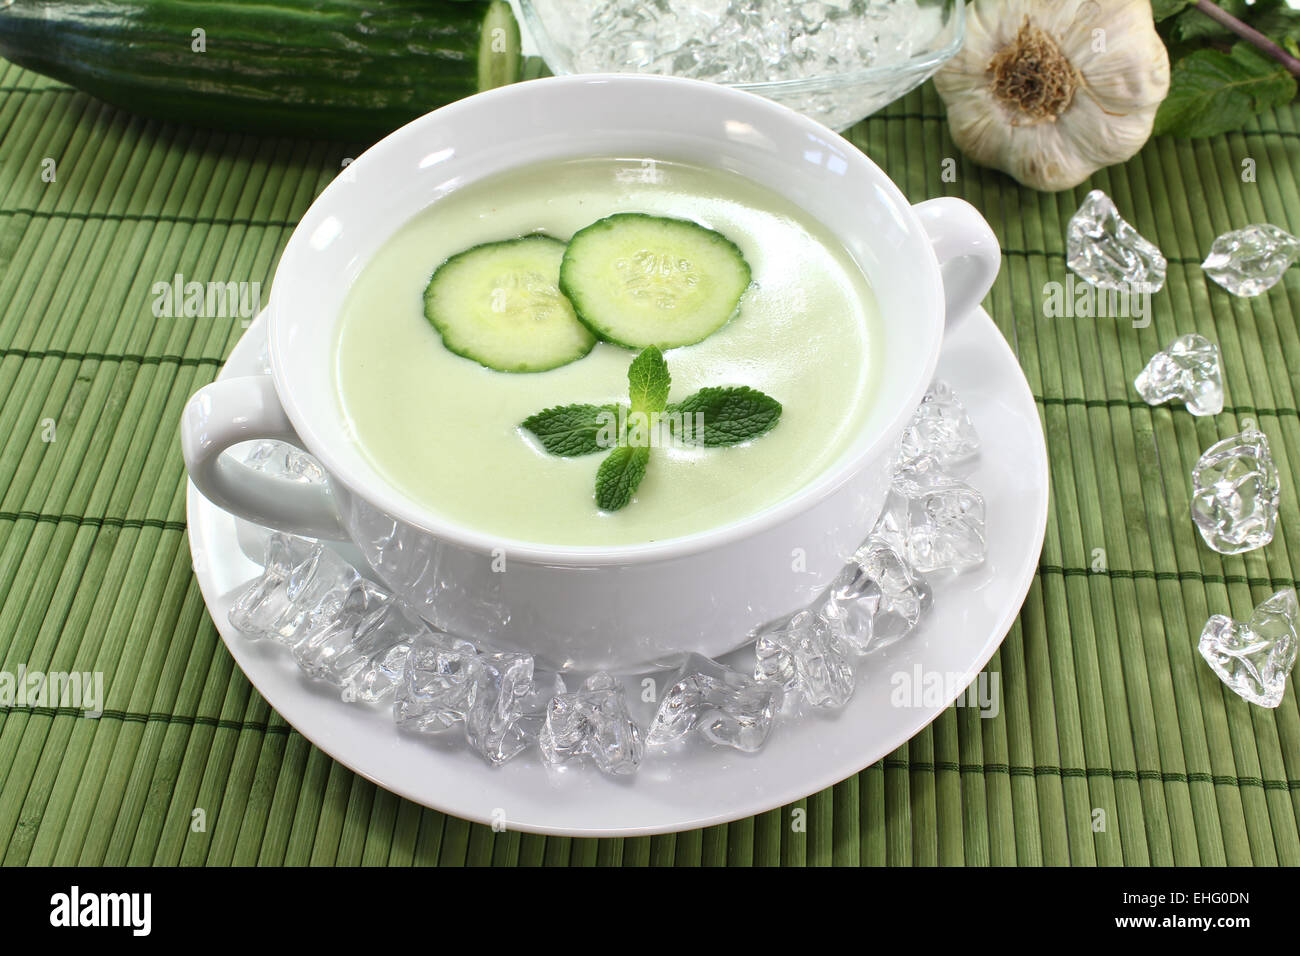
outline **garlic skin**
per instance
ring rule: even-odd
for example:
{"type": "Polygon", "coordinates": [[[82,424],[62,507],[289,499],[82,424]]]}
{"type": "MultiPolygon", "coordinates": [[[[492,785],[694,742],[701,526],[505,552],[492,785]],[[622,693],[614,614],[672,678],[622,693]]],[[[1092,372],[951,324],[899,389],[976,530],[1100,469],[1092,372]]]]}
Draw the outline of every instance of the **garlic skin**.
{"type": "Polygon", "coordinates": [[[1150,0],[983,0],[968,6],[966,38],[962,49],[935,75],[935,84],[946,105],[951,134],[958,147],[974,162],[1003,170],[1027,186],[1052,192],[1077,186],[1099,168],[1130,159],[1149,139],[1157,110],[1169,89],[1170,69],[1166,48],[1155,31],[1150,0]]]}

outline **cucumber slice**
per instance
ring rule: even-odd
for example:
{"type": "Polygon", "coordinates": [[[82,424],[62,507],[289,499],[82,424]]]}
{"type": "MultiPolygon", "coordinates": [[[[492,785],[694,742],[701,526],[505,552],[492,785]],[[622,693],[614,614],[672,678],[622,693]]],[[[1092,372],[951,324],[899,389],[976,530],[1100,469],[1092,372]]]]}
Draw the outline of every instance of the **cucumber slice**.
{"type": "Polygon", "coordinates": [[[597,339],[576,317],[571,304],[558,289],[557,278],[566,244],[547,235],[533,235],[476,246],[448,258],[436,269],[424,293],[425,313],[449,350],[495,370],[506,372],[538,372],[561,366],[587,355],[597,339]]]}
{"type": "Polygon", "coordinates": [[[522,66],[521,33],[509,4],[503,0],[493,0],[485,14],[478,51],[477,78],[479,91],[484,91],[519,81],[522,66]]]}
{"type": "Polygon", "coordinates": [[[560,266],[559,288],[571,301],[579,319],[604,340],[630,348],[654,346],[666,349],[697,343],[719,329],[732,317],[751,278],[750,268],[739,248],[723,235],[691,221],[620,212],[581,229],[571,239],[560,266]]]}

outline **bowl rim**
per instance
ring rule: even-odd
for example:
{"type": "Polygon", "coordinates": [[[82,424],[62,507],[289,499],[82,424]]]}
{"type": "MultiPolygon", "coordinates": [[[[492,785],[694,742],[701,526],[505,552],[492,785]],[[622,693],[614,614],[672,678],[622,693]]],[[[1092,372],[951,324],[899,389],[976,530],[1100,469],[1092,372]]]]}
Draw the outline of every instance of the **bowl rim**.
{"type": "MultiPolygon", "coordinates": [[[[586,74],[544,78],[493,89],[452,103],[408,123],[366,150],[350,166],[356,173],[377,162],[376,155],[407,147],[421,138],[423,128],[442,117],[466,114],[496,100],[537,95],[545,90],[561,95],[570,87],[633,88],[630,95],[645,94],[645,86],[673,86],[770,114],[794,135],[805,133],[836,140],[878,191],[888,197],[916,245],[928,283],[912,278],[920,297],[926,285],[936,311],[935,339],[922,367],[917,368],[910,391],[858,451],[848,453],[796,491],[741,518],[697,532],[656,541],[621,545],[554,545],[488,533],[438,515],[434,509],[423,507],[377,477],[360,481],[351,467],[337,456],[312,425],[321,411],[290,389],[291,339],[283,324],[290,311],[279,306],[290,283],[278,281],[273,285],[268,330],[268,348],[272,377],[281,405],[306,450],[319,460],[334,483],[341,484],[345,492],[388,516],[435,538],[489,556],[504,551],[513,560],[577,568],[650,563],[704,553],[764,533],[815,507],[854,479],[879,456],[912,415],[935,371],[943,338],[943,291],[939,262],[911,202],[877,164],[847,140],[816,121],[771,100],[717,84],[685,78],[627,74],[586,74]]],[[[321,222],[333,216],[334,206],[348,195],[341,177],[328,185],[307,210],[284,248],[277,270],[294,267],[321,222]]]]}
{"type": "MultiPolygon", "coordinates": [[[[952,38],[946,45],[929,47],[901,62],[882,66],[872,66],[854,70],[781,80],[750,81],[716,84],[769,96],[819,90],[832,86],[848,86],[872,81],[884,77],[896,77],[936,70],[955,55],[964,44],[966,29],[966,0],[941,0],[952,11],[943,22],[940,35],[951,29],[952,38]]],[[[555,42],[531,0],[517,0],[527,27],[528,35],[538,47],[539,54],[554,76],[599,75],[573,71],[568,65],[560,66],[555,42]]],[[[660,74],[630,72],[616,75],[664,75],[660,74]]]]}

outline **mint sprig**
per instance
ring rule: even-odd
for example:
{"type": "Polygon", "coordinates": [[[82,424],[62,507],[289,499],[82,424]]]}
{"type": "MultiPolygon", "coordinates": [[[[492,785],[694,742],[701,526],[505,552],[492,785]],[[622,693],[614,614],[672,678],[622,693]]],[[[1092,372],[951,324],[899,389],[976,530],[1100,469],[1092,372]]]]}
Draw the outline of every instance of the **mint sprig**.
{"type": "Polygon", "coordinates": [[[660,349],[652,346],[639,353],[628,367],[629,404],[573,404],[547,408],[525,419],[520,426],[535,436],[549,454],[570,458],[611,449],[597,471],[595,486],[596,505],[603,511],[618,511],[630,502],[643,479],[657,438],[665,434],[680,442],[708,447],[730,447],[756,438],[775,427],[783,410],[780,402],[750,387],[707,387],[672,405],[668,401],[672,380],[660,349]]]}

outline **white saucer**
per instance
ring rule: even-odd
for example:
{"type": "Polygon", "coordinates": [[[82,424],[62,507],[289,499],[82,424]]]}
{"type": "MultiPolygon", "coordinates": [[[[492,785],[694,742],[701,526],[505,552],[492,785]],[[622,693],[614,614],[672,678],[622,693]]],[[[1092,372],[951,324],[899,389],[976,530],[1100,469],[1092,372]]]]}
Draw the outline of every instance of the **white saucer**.
{"type": "MultiPolygon", "coordinates": [[[[1032,581],[1043,541],[1048,507],[1048,474],[1045,442],[1033,397],[1018,363],[989,316],[982,311],[961,322],[948,334],[937,370],[965,402],[984,443],[980,463],[969,480],[986,496],[989,559],[983,568],[935,585],[935,606],[921,629],[905,641],[858,662],[857,692],[841,714],[782,718],[764,750],[754,755],[695,744],[669,754],[650,750],[633,780],[612,780],[587,767],[558,774],[545,768],[534,750],[499,768],[491,768],[454,734],[429,740],[398,732],[388,706],[345,703],[333,688],[304,678],[284,646],[247,640],[228,623],[227,612],[237,592],[262,570],[257,560],[266,532],[215,508],[190,485],[186,504],[194,568],[210,613],[233,657],[259,692],[290,724],[331,757],[377,784],[415,802],[468,820],[515,830],[570,836],[635,836],[690,829],[732,821],[779,807],[835,784],[884,757],[925,727],[975,679],[1010,629],[1032,581]],[[942,696],[917,694],[910,706],[891,703],[895,675],[904,674],[913,685],[918,666],[925,681],[945,680],[942,696]]],[[[253,323],[221,372],[221,377],[255,374],[265,369],[265,315],[253,323]]]]}

